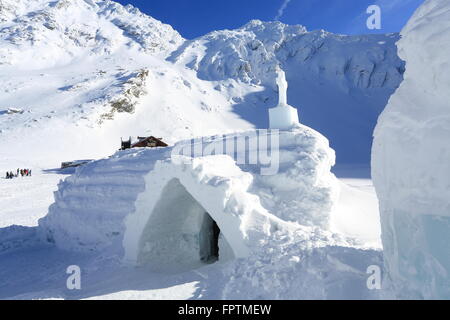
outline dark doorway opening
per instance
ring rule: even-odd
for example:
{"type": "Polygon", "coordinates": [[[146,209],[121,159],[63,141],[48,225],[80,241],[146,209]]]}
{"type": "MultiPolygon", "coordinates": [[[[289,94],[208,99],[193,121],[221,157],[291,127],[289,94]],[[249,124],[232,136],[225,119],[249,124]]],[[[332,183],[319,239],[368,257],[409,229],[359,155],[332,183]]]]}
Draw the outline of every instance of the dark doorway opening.
{"type": "Polygon", "coordinates": [[[216,262],[219,258],[219,243],[220,229],[215,221],[211,217],[208,213],[205,212],[199,239],[200,243],[200,258],[202,262],[207,263],[212,263],[216,262]]]}
{"type": "Polygon", "coordinates": [[[154,208],[145,226],[139,241],[139,250],[137,260],[137,265],[144,266],[153,271],[168,273],[176,273],[197,268],[220,261],[227,261],[234,258],[234,252],[227,240],[224,233],[220,228],[221,224],[220,219],[216,222],[212,215],[188,192],[178,179],[173,179],[168,182],[154,208]]]}

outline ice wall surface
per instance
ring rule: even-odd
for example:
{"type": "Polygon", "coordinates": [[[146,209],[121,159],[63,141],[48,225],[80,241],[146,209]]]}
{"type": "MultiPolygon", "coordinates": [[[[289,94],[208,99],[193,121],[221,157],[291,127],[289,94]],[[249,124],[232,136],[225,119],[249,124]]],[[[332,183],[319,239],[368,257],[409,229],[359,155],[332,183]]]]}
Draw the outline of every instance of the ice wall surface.
{"type": "Polygon", "coordinates": [[[400,57],[406,61],[405,79],[380,117],[376,129],[372,157],[372,174],[380,203],[383,245],[388,272],[388,277],[398,297],[405,298],[450,298],[450,135],[450,2],[446,0],[427,0],[416,12],[402,32],[402,38],[398,43],[400,57]]]}

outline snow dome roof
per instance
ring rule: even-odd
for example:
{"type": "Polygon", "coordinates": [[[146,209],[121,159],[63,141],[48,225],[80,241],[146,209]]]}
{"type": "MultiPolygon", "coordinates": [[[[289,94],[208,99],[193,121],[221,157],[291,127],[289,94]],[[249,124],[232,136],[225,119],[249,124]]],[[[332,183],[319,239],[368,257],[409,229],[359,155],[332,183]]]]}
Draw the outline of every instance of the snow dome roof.
{"type": "Polygon", "coordinates": [[[219,260],[246,256],[258,246],[259,240],[267,238],[272,232],[294,228],[297,224],[327,228],[331,211],[337,199],[339,189],[337,181],[330,169],[334,162],[334,153],[323,136],[308,127],[300,126],[290,131],[280,131],[257,130],[180,142],[173,147],[154,149],[141,148],[121,151],[107,159],[96,161],[78,169],[75,174],[61,182],[48,215],[39,221],[43,237],[63,248],[81,250],[92,250],[109,248],[121,254],[127,262],[140,265],[150,265],[166,271],[169,266],[178,266],[182,269],[194,268],[202,258],[202,251],[212,250],[208,243],[212,238],[213,224],[216,223],[221,232],[218,238],[219,260]],[[263,161],[263,155],[271,157],[271,170],[263,170],[268,162],[250,162],[255,153],[263,161]],[[186,157],[186,150],[195,151],[186,157]],[[229,143],[235,143],[232,153],[229,143]]]}

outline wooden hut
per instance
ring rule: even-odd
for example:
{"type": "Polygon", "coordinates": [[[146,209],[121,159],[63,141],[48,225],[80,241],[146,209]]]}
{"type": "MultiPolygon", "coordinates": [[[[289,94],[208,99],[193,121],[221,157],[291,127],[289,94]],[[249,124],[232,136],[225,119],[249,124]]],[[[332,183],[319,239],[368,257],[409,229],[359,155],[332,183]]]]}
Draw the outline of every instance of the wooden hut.
{"type": "Polygon", "coordinates": [[[121,150],[123,150],[131,148],[135,148],[148,147],[152,148],[157,147],[166,147],[169,145],[162,141],[162,138],[157,138],[153,136],[149,136],[147,137],[137,137],[138,141],[134,143],[131,143],[131,136],[129,140],[125,141],[122,140],[122,145],[121,150]]]}
{"type": "Polygon", "coordinates": [[[135,143],[131,145],[131,148],[148,147],[166,147],[169,145],[162,141],[162,138],[157,138],[153,136],[148,136],[150,137],[138,137],[138,142],[135,143]]]}

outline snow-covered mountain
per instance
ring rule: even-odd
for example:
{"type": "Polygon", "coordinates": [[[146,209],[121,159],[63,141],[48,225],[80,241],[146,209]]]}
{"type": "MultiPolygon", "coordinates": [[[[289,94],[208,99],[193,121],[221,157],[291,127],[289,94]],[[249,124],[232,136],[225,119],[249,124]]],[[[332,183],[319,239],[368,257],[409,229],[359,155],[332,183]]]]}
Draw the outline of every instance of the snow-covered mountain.
{"type": "Polygon", "coordinates": [[[111,1],[71,0],[48,1],[44,0],[23,0],[19,1],[3,0],[0,3],[0,19],[1,25],[0,38],[2,42],[0,49],[0,64],[17,66],[18,68],[39,69],[62,65],[71,62],[74,58],[86,55],[92,55],[111,54],[123,48],[135,48],[144,52],[155,53],[176,48],[183,40],[181,36],[169,26],[162,23],[142,13],[138,9],[131,6],[124,6],[111,1]]]}
{"type": "MultiPolygon", "coordinates": [[[[395,43],[398,39],[398,34],[382,35],[352,36],[336,35],[320,30],[309,32],[302,26],[291,26],[278,22],[263,22],[254,20],[237,30],[215,31],[201,38],[186,42],[168,59],[196,71],[200,79],[212,81],[226,81],[230,79],[264,87],[262,92],[254,93],[242,92],[235,99],[234,111],[257,127],[268,127],[268,122],[266,109],[276,105],[275,69],[278,64],[285,70],[289,84],[288,96],[290,104],[299,108],[301,121],[325,134],[330,140],[338,155],[338,162],[361,162],[368,163],[372,133],[377,117],[386,104],[389,97],[401,82],[405,64],[397,57],[395,43]]],[[[230,92],[229,85],[217,85],[217,90],[230,92]]]]}
{"type": "Polygon", "coordinates": [[[348,36],[335,35],[322,31],[307,32],[302,26],[290,26],[277,22],[252,21],[240,29],[217,31],[191,41],[185,40],[170,27],[142,13],[132,6],[123,6],[112,1],[76,0],[51,1],[47,0],[0,0],[0,138],[8,148],[1,151],[7,160],[30,156],[36,164],[54,164],[67,159],[105,156],[116,150],[121,137],[151,134],[162,137],[170,143],[189,137],[267,127],[267,108],[276,105],[275,66],[280,64],[286,72],[289,83],[289,102],[300,109],[301,121],[325,134],[337,152],[337,162],[368,162],[372,129],[389,96],[402,80],[403,64],[396,54],[395,42],[398,35],[348,36]],[[26,137],[29,147],[24,150],[19,143],[26,137]]]}
{"type": "Polygon", "coordinates": [[[170,142],[193,135],[201,135],[208,130],[198,125],[198,119],[202,117],[210,123],[209,128],[224,130],[228,127],[235,129],[245,127],[245,123],[236,119],[237,125],[233,126],[233,119],[237,117],[232,114],[222,120],[220,115],[209,116],[202,110],[214,108],[227,102],[220,94],[208,94],[213,91],[211,84],[195,83],[197,78],[184,73],[165,61],[165,57],[185,40],[171,27],[143,14],[137,9],[130,6],[125,7],[112,1],[89,1],[79,0],[54,2],[53,1],[1,1],[0,11],[2,15],[0,48],[1,56],[0,133],[4,144],[9,147],[2,158],[16,160],[24,157],[33,159],[35,164],[54,165],[65,159],[107,156],[117,149],[121,136],[126,137],[147,134],[160,135],[170,142]],[[25,137],[28,142],[28,148],[24,149],[21,143],[25,137]]]}

